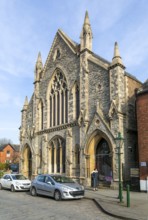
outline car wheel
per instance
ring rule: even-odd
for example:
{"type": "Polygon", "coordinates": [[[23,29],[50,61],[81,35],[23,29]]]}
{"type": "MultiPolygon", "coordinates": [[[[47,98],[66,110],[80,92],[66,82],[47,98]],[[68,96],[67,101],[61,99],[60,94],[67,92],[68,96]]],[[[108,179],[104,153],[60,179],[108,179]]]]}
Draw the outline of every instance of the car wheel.
{"type": "Polygon", "coordinates": [[[31,190],[31,195],[33,196],[37,196],[37,193],[35,187],[32,187],[31,190]]]}
{"type": "Polygon", "coordinates": [[[3,188],[1,182],[0,185],[0,190],[4,189],[3,188]]]}
{"type": "Polygon", "coordinates": [[[11,185],[11,192],[15,192],[15,189],[13,185],[11,185]]]}
{"type": "Polygon", "coordinates": [[[56,201],[60,201],[61,199],[61,194],[59,190],[56,190],[54,194],[54,197],[56,201]]]}

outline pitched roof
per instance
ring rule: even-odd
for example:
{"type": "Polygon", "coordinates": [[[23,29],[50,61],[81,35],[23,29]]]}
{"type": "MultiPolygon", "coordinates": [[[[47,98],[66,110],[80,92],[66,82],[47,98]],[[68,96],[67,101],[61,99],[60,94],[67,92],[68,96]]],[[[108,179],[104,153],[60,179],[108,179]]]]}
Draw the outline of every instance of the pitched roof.
{"type": "Polygon", "coordinates": [[[137,90],[137,95],[141,95],[146,93],[147,95],[148,91],[148,79],[143,83],[142,87],[137,90]]]}
{"type": "Polygon", "coordinates": [[[60,28],[57,33],[58,33],[67,44],[72,50],[73,52],[77,53],[78,52],[78,48],[79,44],[75,42],[71,39],[70,39],[68,35],[66,35],[60,28]]]}
{"type": "MultiPolygon", "coordinates": [[[[74,41],[68,36],[60,29],[58,29],[58,30],[53,41],[52,45],[46,60],[43,71],[44,73],[46,70],[47,64],[50,56],[57,37],[58,34],[65,42],[73,52],[73,53],[78,55],[80,52],[81,54],[80,49],[80,44],[74,41]]],[[[101,62],[102,63],[102,67],[105,67],[103,68],[108,69],[109,65],[111,65],[111,62],[103,58],[95,53],[91,51],[89,51],[91,55],[90,57],[89,55],[89,60],[90,60],[95,63],[97,62],[98,64],[97,59],[99,62],[99,66],[101,62]]],[[[141,83],[135,76],[125,71],[125,74],[126,76],[131,78],[141,83]]],[[[117,42],[116,44],[116,49],[115,51],[119,53],[117,50],[117,42]]]]}
{"type": "Polygon", "coordinates": [[[10,144],[2,144],[4,145],[0,145],[0,151],[3,151],[5,147],[9,146],[8,145],[12,147],[14,150],[14,151],[19,152],[20,148],[20,145],[10,144]]]}
{"type": "Polygon", "coordinates": [[[13,144],[11,145],[17,153],[18,152],[20,151],[20,145],[13,144]]]}

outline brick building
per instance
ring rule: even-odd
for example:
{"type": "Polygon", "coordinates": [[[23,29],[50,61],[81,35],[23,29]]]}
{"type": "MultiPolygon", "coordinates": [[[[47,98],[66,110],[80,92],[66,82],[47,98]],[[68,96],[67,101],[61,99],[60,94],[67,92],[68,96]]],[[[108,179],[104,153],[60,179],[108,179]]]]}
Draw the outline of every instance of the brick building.
{"type": "Polygon", "coordinates": [[[137,119],[138,137],[138,143],[139,154],[139,158],[140,182],[140,189],[143,190],[148,190],[148,79],[143,85],[143,87],[137,91],[136,103],[137,111],[137,119]]]}
{"type": "Polygon", "coordinates": [[[137,139],[135,111],[135,89],[141,87],[142,84],[133,76],[125,71],[125,67],[119,52],[118,44],[115,42],[112,61],[110,62],[92,52],[92,31],[87,11],[86,13],[79,44],[72,40],[62,31],[58,29],[44,66],[42,62],[41,54],[39,53],[35,67],[34,91],[30,100],[26,97],[22,111],[22,118],[20,130],[21,157],[20,170],[27,176],[31,178],[35,176],[39,173],[60,173],[77,178],[86,185],[91,185],[91,173],[95,166],[98,168],[100,175],[100,181],[115,184],[118,180],[118,159],[116,150],[115,138],[119,130],[124,138],[124,143],[122,147],[122,154],[123,180],[129,180],[130,176],[130,172],[129,168],[131,163],[134,164],[137,159],[136,154],[137,139]],[[129,151],[129,146],[133,149],[129,151]]]}
{"type": "Polygon", "coordinates": [[[1,145],[0,148],[0,163],[18,163],[19,161],[20,149],[20,145],[4,144],[5,145],[1,145]]]}

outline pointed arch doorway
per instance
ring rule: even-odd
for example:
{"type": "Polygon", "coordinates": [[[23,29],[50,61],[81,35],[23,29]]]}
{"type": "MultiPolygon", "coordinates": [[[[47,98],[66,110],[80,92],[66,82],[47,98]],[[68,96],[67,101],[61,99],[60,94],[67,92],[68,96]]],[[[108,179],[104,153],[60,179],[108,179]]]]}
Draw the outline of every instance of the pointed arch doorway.
{"type": "Polygon", "coordinates": [[[112,180],[112,158],[109,146],[107,141],[106,141],[103,137],[97,145],[96,150],[96,166],[99,172],[99,181],[104,183],[107,184],[111,184],[112,180]]]}
{"type": "Polygon", "coordinates": [[[101,131],[99,130],[95,130],[97,131],[94,131],[89,139],[87,147],[86,156],[86,168],[87,172],[86,173],[88,184],[90,184],[90,180],[92,185],[92,183],[91,174],[94,168],[97,168],[99,172],[99,183],[105,185],[111,185],[112,181],[113,166],[112,147],[110,139],[101,131]]]}
{"type": "Polygon", "coordinates": [[[24,158],[23,165],[23,174],[30,179],[31,179],[32,175],[32,153],[30,148],[27,144],[24,148],[23,155],[23,160],[24,158]]]}

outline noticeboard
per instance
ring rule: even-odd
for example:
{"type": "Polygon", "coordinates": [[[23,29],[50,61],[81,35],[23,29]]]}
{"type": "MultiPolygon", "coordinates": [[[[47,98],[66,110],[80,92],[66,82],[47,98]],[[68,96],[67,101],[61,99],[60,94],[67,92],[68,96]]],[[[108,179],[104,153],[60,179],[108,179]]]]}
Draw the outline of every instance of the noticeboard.
{"type": "Polygon", "coordinates": [[[133,177],[139,177],[139,168],[130,168],[130,176],[133,177]]]}
{"type": "Polygon", "coordinates": [[[142,167],[146,167],[147,165],[147,163],[145,162],[140,162],[140,166],[142,167]]]}

